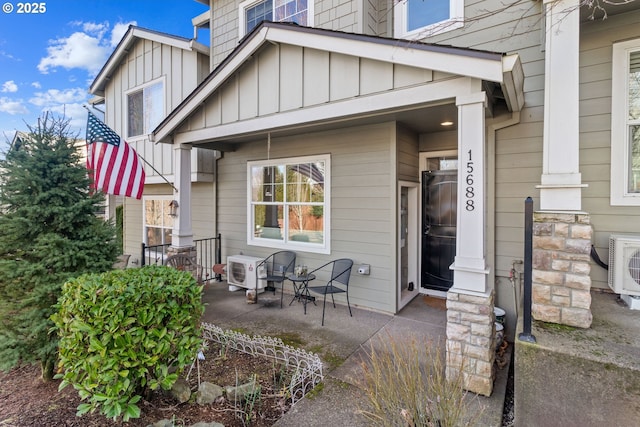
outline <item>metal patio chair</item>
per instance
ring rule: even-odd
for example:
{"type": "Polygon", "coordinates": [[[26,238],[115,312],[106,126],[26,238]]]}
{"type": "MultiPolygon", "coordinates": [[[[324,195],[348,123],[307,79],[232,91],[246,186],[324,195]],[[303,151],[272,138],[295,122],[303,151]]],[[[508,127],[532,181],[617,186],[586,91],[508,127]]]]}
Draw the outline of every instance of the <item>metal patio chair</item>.
{"type": "Polygon", "coordinates": [[[184,254],[175,254],[175,255],[168,256],[164,262],[164,265],[183,271],[187,271],[190,272],[199,284],[203,282],[202,278],[203,270],[202,266],[197,264],[196,257],[184,254]]]}
{"type": "Polygon", "coordinates": [[[279,251],[270,255],[257,265],[256,270],[256,275],[258,275],[266,269],[266,276],[263,272],[261,276],[257,276],[257,280],[267,280],[267,286],[264,291],[273,291],[275,296],[276,287],[270,284],[280,283],[281,287],[281,309],[283,305],[283,298],[284,282],[288,273],[293,273],[296,259],[296,253],[291,251],[279,251]]]}
{"type": "Polygon", "coordinates": [[[353,264],[353,260],[344,258],[334,260],[323,265],[308,273],[318,276],[317,272],[331,265],[331,275],[326,284],[318,286],[308,286],[308,291],[324,295],[323,302],[322,327],[324,324],[326,300],[327,294],[331,295],[334,308],[336,307],[334,298],[334,294],[341,293],[345,293],[347,301],[350,316],[352,317],[352,312],[350,306],[348,290],[351,271],[353,264]]]}

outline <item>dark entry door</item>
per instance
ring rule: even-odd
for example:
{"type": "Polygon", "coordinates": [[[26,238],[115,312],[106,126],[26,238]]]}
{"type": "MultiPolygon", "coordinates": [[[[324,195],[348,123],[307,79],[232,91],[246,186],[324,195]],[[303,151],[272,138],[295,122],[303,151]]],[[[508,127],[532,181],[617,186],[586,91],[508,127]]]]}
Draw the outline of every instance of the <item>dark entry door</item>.
{"type": "Polygon", "coordinates": [[[446,291],[453,285],[453,271],[449,269],[454,260],[456,249],[457,192],[457,170],[443,170],[441,171],[423,171],[422,176],[422,210],[423,214],[422,257],[421,269],[422,273],[421,287],[441,291],[446,291]]]}

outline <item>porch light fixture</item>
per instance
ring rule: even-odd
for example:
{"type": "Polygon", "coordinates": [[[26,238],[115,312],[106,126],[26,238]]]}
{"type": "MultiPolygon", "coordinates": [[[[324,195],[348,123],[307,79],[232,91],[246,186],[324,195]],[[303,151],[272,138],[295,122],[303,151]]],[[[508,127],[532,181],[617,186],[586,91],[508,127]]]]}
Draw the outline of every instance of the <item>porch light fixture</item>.
{"type": "Polygon", "coordinates": [[[179,205],[177,201],[178,200],[172,200],[169,204],[170,211],[169,212],[169,216],[174,217],[174,218],[177,217],[177,213],[179,205]]]}
{"type": "Polygon", "coordinates": [[[443,126],[452,126],[454,123],[451,121],[444,121],[440,123],[442,127],[443,126]]]}

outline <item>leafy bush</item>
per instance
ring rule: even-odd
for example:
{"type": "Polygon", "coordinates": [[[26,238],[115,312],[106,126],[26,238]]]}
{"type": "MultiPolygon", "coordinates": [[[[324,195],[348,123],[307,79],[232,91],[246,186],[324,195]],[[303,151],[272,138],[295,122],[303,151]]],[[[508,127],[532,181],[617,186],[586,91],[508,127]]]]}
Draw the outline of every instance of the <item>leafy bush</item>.
{"type": "Polygon", "coordinates": [[[59,303],[59,311],[52,316],[60,337],[59,347],[60,357],[58,378],[63,378],[60,389],[72,384],[84,402],[78,406],[77,416],[100,409],[105,416],[116,419],[121,416],[124,421],[141,416],[137,404],[143,393],[159,388],[170,389],[184,368],[191,364],[202,344],[199,322],[204,309],[201,299],[202,288],[189,273],[161,266],[148,266],[137,269],[116,270],[101,274],[85,275],[65,283],[59,303]]]}

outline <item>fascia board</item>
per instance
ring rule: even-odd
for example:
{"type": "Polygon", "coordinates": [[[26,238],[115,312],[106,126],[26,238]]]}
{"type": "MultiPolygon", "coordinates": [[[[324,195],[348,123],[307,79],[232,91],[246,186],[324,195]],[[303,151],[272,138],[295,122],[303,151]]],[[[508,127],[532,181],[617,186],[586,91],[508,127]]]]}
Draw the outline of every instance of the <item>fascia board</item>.
{"type": "Polygon", "coordinates": [[[496,82],[502,82],[502,65],[499,54],[494,55],[496,59],[466,55],[458,55],[451,53],[437,52],[411,48],[411,44],[404,46],[378,43],[374,41],[368,41],[352,39],[345,37],[335,37],[271,27],[267,37],[268,42],[282,43],[339,53],[347,55],[355,55],[369,59],[460,75],[496,82]]]}
{"type": "Polygon", "coordinates": [[[503,80],[501,84],[504,95],[510,111],[520,111],[524,105],[524,74],[523,69],[519,55],[515,54],[503,56],[502,66],[503,64],[503,80]]]}
{"type": "Polygon", "coordinates": [[[189,39],[180,38],[147,30],[142,28],[132,26],[125,35],[94,80],[89,89],[89,93],[96,95],[104,95],[102,88],[126,55],[129,53],[131,48],[136,41],[140,39],[145,39],[189,51],[194,50],[209,55],[209,49],[204,45],[189,39]]]}

